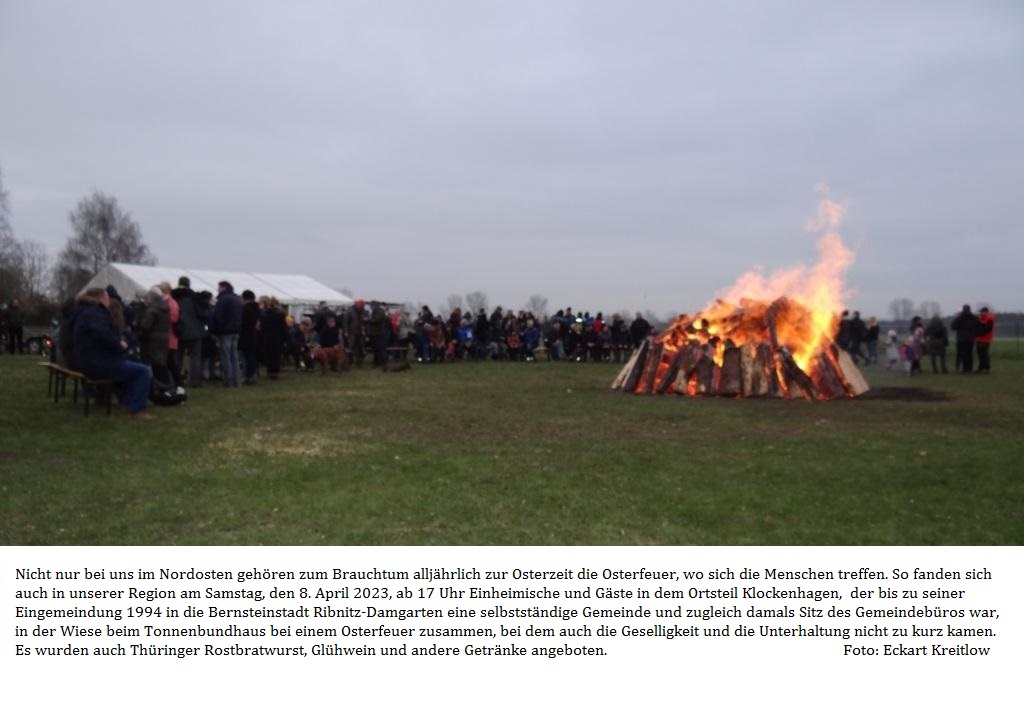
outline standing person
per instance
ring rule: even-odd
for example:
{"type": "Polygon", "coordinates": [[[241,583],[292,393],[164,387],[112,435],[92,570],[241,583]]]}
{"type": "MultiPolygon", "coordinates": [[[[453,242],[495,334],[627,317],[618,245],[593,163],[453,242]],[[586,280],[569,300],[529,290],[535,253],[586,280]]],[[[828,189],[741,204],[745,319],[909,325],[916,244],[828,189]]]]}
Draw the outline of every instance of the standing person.
{"type": "Polygon", "coordinates": [[[127,345],[116,328],[109,311],[110,298],[102,288],[90,288],[79,299],[70,324],[73,341],[73,355],[77,369],[89,377],[95,379],[109,379],[124,385],[119,397],[119,405],[134,419],[151,420],[154,416],[146,412],[151,380],[151,369],[143,364],[130,361],[126,358],[127,345]]]}
{"type": "Polygon", "coordinates": [[[312,318],[312,323],[314,331],[318,334],[326,327],[326,321],[328,317],[336,317],[335,312],[327,305],[326,301],[320,301],[317,308],[312,318]]]}
{"type": "Polygon", "coordinates": [[[990,373],[990,347],[994,337],[995,320],[994,316],[987,307],[982,307],[979,312],[976,342],[978,357],[978,373],[990,373]]]}
{"type": "Polygon", "coordinates": [[[835,341],[839,349],[849,351],[851,335],[851,323],[848,310],[843,310],[841,316],[835,341]]]}
{"type": "Polygon", "coordinates": [[[205,331],[198,296],[190,287],[190,278],[182,275],[178,281],[178,286],[170,294],[178,306],[180,327],[178,354],[176,365],[179,370],[184,369],[184,356],[188,354],[188,386],[194,388],[201,386],[202,378],[202,348],[205,331]]]}
{"type": "Polygon", "coordinates": [[[197,312],[202,323],[204,332],[202,340],[201,356],[202,360],[200,381],[205,380],[214,381],[218,380],[215,367],[219,352],[215,335],[211,332],[213,305],[213,293],[205,290],[198,294],[197,312]]]}
{"type": "Polygon", "coordinates": [[[24,353],[24,344],[23,340],[24,330],[24,313],[17,298],[12,298],[5,313],[8,336],[8,352],[13,355],[16,349],[19,354],[24,353]]]}
{"type": "Polygon", "coordinates": [[[867,349],[867,359],[866,364],[869,365],[877,364],[878,360],[878,354],[877,349],[880,330],[877,318],[872,317],[868,319],[865,336],[865,341],[867,349]]]}
{"type": "Polygon", "coordinates": [[[899,365],[900,357],[900,345],[898,339],[898,335],[896,329],[890,329],[887,334],[887,343],[886,352],[887,364],[886,369],[891,370],[899,365]]]}
{"type": "Polygon", "coordinates": [[[171,375],[176,395],[185,395],[184,383],[179,362],[179,332],[181,332],[180,307],[172,295],[172,290],[169,282],[162,282],[159,287],[169,311],[170,319],[168,334],[168,348],[167,367],[171,375]]]}
{"type": "MultiPolygon", "coordinates": [[[[640,346],[650,332],[652,326],[644,318],[642,314],[638,311],[633,322],[630,324],[630,335],[632,343],[635,348],[640,346]]],[[[575,354],[572,351],[572,344],[569,344],[570,354],[575,354]]],[[[570,332],[570,334],[576,330],[574,325],[570,332]]]]}
{"type": "Polygon", "coordinates": [[[243,384],[255,384],[258,370],[258,333],[261,310],[253,291],[247,289],[242,292],[242,312],[240,332],[238,342],[238,349],[241,354],[242,360],[243,384]]]}
{"type": "Polygon", "coordinates": [[[139,323],[138,337],[141,361],[150,366],[154,379],[162,385],[169,388],[173,385],[172,378],[168,368],[168,358],[169,354],[168,337],[170,333],[170,314],[168,306],[160,289],[154,289],[147,292],[144,299],[146,306],[139,323]]]}
{"type": "Polygon", "coordinates": [[[387,361],[387,343],[389,335],[389,319],[380,301],[371,301],[371,317],[367,325],[367,335],[370,341],[374,357],[374,366],[379,367],[385,365],[387,361]]]}
{"type": "Polygon", "coordinates": [[[216,335],[221,357],[222,373],[225,387],[239,387],[241,380],[241,373],[238,354],[238,344],[242,321],[242,303],[229,282],[222,281],[218,283],[218,294],[211,318],[211,331],[216,335]]]}
{"type": "Polygon", "coordinates": [[[848,350],[851,357],[855,364],[859,364],[859,360],[863,361],[867,364],[867,360],[861,352],[861,345],[867,334],[867,328],[860,316],[860,311],[854,311],[853,316],[849,324],[849,333],[848,350]]]}
{"type": "Polygon", "coordinates": [[[365,356],[364,322],[365,316],[365,301],[358,298],[346,312],[345,317],[345,336],[350,347],[350,358],[356,366],[361,367],[365,356]]]}
{"type": "Polygon", "coordinates": [[[282,355],[288,338],[288,327],[286,323],[286,316],[279,302],[275,297],[271,297],[266,308],[262,312],[260,320],[260,337],[269,379],[275,380],[280,376],[282,355]]]}
{"type": "Polygon", "coordinates": [[[940,316],[936,315],[929,322],[924,331],[927,351],[930,357],[932,372],[939,373],[940,367],[943,374],[948,373],[946,360],[949,341],[947,329],[940,316]]]}
{"type": "Polygon", "coordinates": [[[957,353],[956,362],[956,369],[964,374],[973,373],[973,351],[977,336],[978,324],[978,319],[972,312],[970,306],[965,304],[960,312],[951,323],[951,328],[956,334],[957,353]]]}

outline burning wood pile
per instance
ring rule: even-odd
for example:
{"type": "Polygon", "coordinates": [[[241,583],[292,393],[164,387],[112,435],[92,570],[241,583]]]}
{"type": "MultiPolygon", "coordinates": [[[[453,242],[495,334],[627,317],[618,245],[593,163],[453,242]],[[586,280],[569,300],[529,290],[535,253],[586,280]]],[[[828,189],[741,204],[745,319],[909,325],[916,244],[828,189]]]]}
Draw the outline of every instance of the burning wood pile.
{"type": "Polygon", "coordinates": [[[870,388],[846,352],[837,348],[831,338],[839,323],[835,314],[814,310],[796,300],[783,296],[770,303],[745,299],[735,306],[720,300],[707,310],[695,316],[682,316],[657,338],[643,343],[635,352],[614,381],[612,388],[639,394],[668,394],[743,397],[799,398],[818,400],[857,396],[870,388]]]}
{"type": "Polygon", "coordinates": [[[790,398],[821,400],[856,396],[868,391],[868,385],[846,351],[838,349],[833,340],[839,325],[837,312],[849,294],[843,289],[843,275],[855,257],[843,243],[838,230],[846,206],[830,199],[824,183],[816,188],[821,195],[816,218],[808,226],[808,230],[820,232],[818,263],[808,268],[800,266],[765,276],[758,269],[744,275],[716,301],[696,316],[680,316],[663,334],[638,348],[616,378],[611,388],[631,393],[790,398]]]}

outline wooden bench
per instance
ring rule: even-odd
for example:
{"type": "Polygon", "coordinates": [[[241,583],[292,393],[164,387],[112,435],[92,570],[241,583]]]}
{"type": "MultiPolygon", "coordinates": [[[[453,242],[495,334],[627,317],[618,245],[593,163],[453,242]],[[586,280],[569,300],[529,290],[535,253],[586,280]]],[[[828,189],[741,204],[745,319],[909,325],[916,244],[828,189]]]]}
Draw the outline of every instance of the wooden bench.
{"type": "Polygon", "coordinates": [[[48,385],[47,396],[52,395],[55,403],[62,397],[67,397],[67,381],[71,379],[73,386],[73,402],[77,404],[79,389],[81,385],[84,402],[84,416],[90,416],[90,399],[92,391],[101,388],[106,390],[106,404],[107,416],[111,415],[112,409],[112,388],[115,381],[109,380],[98,380],[90,379],[80,372],[66,368],[54,363],[41,362],[39,366],[48,369],[48,385]]]}
{"type": "Polygon", "coordinates": [[[386,348],[387,355],[388,359],[396,361],[405,361],[408,357],[409,348],[408,344],[403,346],[391,346],[386,348]]]}

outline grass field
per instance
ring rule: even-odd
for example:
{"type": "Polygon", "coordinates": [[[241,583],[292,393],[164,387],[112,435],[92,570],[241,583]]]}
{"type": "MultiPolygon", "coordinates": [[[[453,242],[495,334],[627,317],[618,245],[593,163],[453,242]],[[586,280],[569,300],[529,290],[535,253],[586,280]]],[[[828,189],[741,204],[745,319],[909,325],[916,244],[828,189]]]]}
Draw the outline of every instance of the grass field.
{"type": "Polygon", "coordinates": [[[339,377],[289,374],[282,381],[237,389],[209,387],[194,391],[184,407],[155,410],[159,420],[146,423],[96,413],[86,419],[70,399],[56,404],[45,397],[46,379],[35,358],[0,356],[0,544],[213,544],[498,544],[719,544],[1020,545],[1024,537],[1024,354],[1009,342],[997,348],[992,376],[922,375],[911,380],[876,367],[867,374],[874,391],[865,399],[824,403],[630,396],[608,390],[616,365],[469,363],[420,367],[396,375],[362,370],[339,377]]]}

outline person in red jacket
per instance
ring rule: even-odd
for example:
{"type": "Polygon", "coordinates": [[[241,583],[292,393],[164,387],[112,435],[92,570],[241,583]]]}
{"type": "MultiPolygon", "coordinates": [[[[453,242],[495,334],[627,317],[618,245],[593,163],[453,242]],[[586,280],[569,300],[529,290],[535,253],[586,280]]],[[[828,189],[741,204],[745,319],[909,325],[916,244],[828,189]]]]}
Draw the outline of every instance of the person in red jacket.
{"type": "Polygon", "coordinates": [[[980,373],[990,373],[990,346],[994,337],[994,332],[995,320],[994,316],[987,307],[982,307],[979,312],[978,323],[978,332],[976,338],[976,344],[979,362],[977,372],[980,373]]]}

